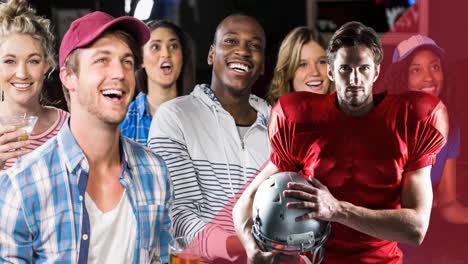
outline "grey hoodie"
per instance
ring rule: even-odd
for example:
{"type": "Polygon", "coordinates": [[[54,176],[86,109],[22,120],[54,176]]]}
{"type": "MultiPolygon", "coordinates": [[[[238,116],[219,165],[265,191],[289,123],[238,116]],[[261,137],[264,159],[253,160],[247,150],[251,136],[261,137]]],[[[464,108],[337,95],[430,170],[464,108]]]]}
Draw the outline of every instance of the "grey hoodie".
{"type": "Polygon", "coordinates": [[[198,233],[210,222],[210,228],[219,227],[215,235],[219,245],[207,245],[207,255],[224,255],[216,253],[209,253],[217,246],[222,250],[223,243],[219,240],[224,238],[230,234],[235,234],[230,213],[232,208],[225,208],[231,198],[257,173],[259,169],[269,158],[270,150],[267,134],[267,125],[271,108],[264,100],[254,95],[250,95],[250,104],[257,112],[257,120],[247,131],[242,139],[239,134],[234,119],[221,105],[208,85],[196,85],[194,90],[190,95],[179,97],[161,105],[152,121],[148,139],[148,147],[162,156],[168,167],[174,187],[175,197],[171,210],[171,214],[173,222],[173,236],[193,236],[198,233]]]}

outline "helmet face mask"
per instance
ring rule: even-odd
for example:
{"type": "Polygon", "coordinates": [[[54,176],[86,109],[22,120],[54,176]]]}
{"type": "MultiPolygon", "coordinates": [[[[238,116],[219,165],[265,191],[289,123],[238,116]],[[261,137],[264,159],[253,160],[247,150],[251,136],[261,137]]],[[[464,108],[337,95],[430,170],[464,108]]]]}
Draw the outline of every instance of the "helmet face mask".
{"type": "Polygon", "coordinates": [[[310,212],[306,209],[298,209],[286,208],[286,203],[300,201],[297,199],[283,196],[283,191],[287,189],[287,182],[295,182],[309,184],[301,175],[295,172],[282,172],[274,175],[261,184],[256,193],[253,204],[253,217],[254,223],[252,229],[252,233],[259,247],[264,251],[277,251],[295,253],[315,252],[322,248],[330,233],[330,223],[316,219],[309,219],[302,221],[295,221],[296,218],[310,212]]]}
{"type": "MultiPolygon", "coordinates": [[[[258,225],[254,224],[252,232],[258,244],[263,251],[278,251],[290,253],[299,253],[312,252],[316,249],[320,247],[326,242],[327,236],[323,236],[315,238],[314,230],[309,232],[301,234],[291,234],[286,241],[281,241],[269,239],[267,236],[259,231],[258,225]]],[[[326,226],[325,233],[329,233],[330,227],[329,222],[326,226]]]]}

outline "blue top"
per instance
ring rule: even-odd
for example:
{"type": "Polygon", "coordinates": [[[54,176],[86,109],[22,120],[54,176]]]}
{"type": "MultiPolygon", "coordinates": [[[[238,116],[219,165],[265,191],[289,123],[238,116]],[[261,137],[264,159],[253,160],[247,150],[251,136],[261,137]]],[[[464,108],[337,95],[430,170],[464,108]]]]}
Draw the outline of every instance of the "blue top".
{"type": "MultiPolygon", "coordinates": [[[[68,124],[64,124],[58,134],[34,151],[20,158],[13,167],[0,173],[0,263],[46,263],[87,263],[90,238],[92,235],[84,198],[89,172],[89,164],[71,132],[68,124]]],[[[168,262],[168,244],[171,238],[170,231],[171,222],[168,213],[168,207],[174,195],[166,166],[161,158],[150,150],[121,136],[121,149],[122,171],[119,179],[127,194],[133,210],[137,224],[133,263],[150,263],[160,256],[163,263],[168,262]]]]}
{"type": "Polygon", "coordinates": [[[438,184],[442,176],[443,169],[445,165],[446,160],[449,159],[457,158],[460,152],[460,127],[457,125],[450,127],[447,142],[436,157],[436,161],[431,171],[431,178],[433,185],[438,184]]]}
{"type": "Polygon", "coordinates": [[[147,101],[147,96],[141,91],[130,105],[126,116],[120,127],[122,135],[123,135],[131,139],[144,146],[147,146],[147,141],[152,118],[147,101]]]}

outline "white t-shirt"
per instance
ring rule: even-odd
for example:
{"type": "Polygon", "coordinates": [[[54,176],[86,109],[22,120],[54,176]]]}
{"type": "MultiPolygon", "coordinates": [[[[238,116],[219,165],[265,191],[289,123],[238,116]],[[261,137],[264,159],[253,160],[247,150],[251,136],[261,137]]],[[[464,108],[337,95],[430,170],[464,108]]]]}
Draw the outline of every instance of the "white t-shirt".
{"type": "Polygon", "coordinates": [[[133,259],[136,240],[136,233],[137,223],[132,208],[125,191],[124,191],[121,199],[118,205],[113,209],[105,213],[101,212],[88,194],[85,195],[85,203],[89,216],[91,231],[90,229],[91,237],[89,248],[88,263],[110,263],[114,264],[121,263],[132,263],[133,259]]]}

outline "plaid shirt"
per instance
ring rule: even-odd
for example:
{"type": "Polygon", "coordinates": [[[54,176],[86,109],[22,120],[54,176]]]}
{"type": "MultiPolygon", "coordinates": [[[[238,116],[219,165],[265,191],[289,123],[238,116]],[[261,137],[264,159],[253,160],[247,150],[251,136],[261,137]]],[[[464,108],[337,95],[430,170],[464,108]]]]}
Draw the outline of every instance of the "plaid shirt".
{"type": "Polygon", "coordinates": [[[147,146],[147,140],[152,119],[152,118],[147,102],[147,97],[145,93],[140,92],[135,99],[130,105],[125,119],[121,124],[121,134],[131,139],[144,146],[147,146]]]}
{"type": "MultiPolygon", "coordinates": [[[[89,165],[71,132],[68,124],[65,124],[56,137],[50,140],[29,154],[21,157],[13,167],[0,173],[0,263],[8,262],[19,263],[87,263],[90,235],[89,219],[83,199],[88,178],[89,165]]],[[[171,238],[168,208],[172,200],[173,192],[166,166],[161,158],[149,150],[129,140],[121,137],[122,165],[120,181],[125,188],[137,221],[137,235],[133,263],[148,263],[157,261],[160,255],[162,262],[168,262],[168,243],[171,238]]]]}

